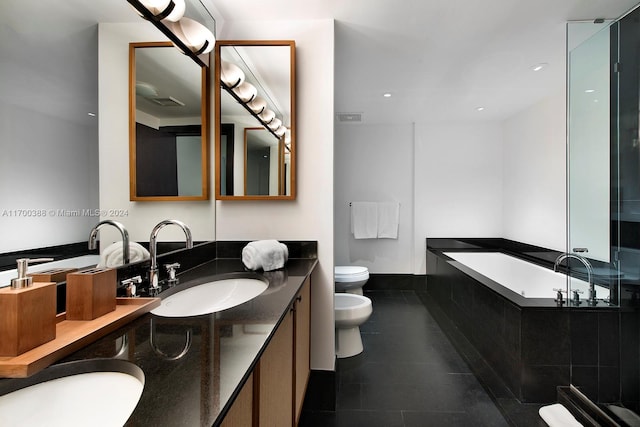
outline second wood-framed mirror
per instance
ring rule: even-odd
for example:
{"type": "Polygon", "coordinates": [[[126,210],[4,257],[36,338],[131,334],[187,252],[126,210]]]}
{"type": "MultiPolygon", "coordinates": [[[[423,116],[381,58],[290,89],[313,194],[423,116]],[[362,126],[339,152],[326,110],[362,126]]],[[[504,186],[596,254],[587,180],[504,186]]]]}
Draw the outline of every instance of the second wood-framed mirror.
{"type": "Polygon", "coordinates": [[[296,149],[295,42],[290,40],[218,40],[214,51],[215,57],[214,94],[216,114],[215,120],[216,138],[216,200],[294,200],[296,196],[296,149]]]}
{"type": "Polygon", "coordinates": [[[130,201],[188,201],[209,200],[209,68],[197,64],[190,58],[184,55],[169,42],[142,42],[129,44],[129,123],[130,201]]]}

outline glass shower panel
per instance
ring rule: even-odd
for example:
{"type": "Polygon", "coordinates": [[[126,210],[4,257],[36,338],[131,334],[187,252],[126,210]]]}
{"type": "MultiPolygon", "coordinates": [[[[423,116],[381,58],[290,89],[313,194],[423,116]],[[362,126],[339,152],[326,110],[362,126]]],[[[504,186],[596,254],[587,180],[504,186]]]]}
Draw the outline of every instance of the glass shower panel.
{"type": "MultiPolygon", "coordinates": [[[[568,25],[568,153],[568,251],[577,253],[588,259],[593,267],[593,279],[597,298],[617,302],[617,296],[611,294],[610,290],[617,291],[618,266],[616,259],[617,251],[612,250],[612,216],[611,201],[617,197],[612,197],[611,174],[611,86],[611,41],[609,24],[573,23],[568,25]]],[[[568,298],[575,300],[575,291],[582,302],[573,306],[588,306],[589,287],[586,281],[586,269],[579,261],[571,260],[570,266],[572,274],[568,284],[568,298]]]]}

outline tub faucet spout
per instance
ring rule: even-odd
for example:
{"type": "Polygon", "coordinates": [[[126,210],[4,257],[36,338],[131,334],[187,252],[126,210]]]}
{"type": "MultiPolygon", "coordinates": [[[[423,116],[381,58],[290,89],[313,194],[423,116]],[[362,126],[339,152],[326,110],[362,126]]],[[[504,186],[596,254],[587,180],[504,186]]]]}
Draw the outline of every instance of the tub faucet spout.
{"type": "Polygon", "coordinates": [[[593,306],[597,305],[595,287],[592,278],[593,273],[593,269],[591,263],[584,257],[580,255],[572,253],[564,253],[557,257],[554,264],[554,271],[558,272],[558,267],[563,260],[572,258],[577,260],[581,262],[585,267],[587,271],[587,279],[589,290],[588,303],[593,306]]]}
{"type": "Polygon", "coordinates": [[[179,226],[184,231],[186,242],[186,248],[191,249],[193,246],[192,234],[188,226],[181,221],[168,219],[160,222],[153,229],[151,233],[149,242],[150,260],[151,263],[150,268],[150,273],[149,277],[150,283],[149,288],[154,292],[159,291],[158,276],[157,253],[157,236],[160,230],[166,226],[173,224],[179,226]]]}

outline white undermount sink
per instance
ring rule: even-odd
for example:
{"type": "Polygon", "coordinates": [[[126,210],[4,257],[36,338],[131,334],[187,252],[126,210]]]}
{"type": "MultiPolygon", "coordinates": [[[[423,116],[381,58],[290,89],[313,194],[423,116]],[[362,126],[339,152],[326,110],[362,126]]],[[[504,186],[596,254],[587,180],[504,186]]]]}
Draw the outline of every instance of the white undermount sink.
{"type": "Polygon", "coordinates": [[[163,317],[185,317],[209,314],[237,306],[254,298],[266,290],[269,282],[264,278],[252,277],[233,277],[221,276],[211,280],[179,290],[163,298],[160,306],[151,311],[152,314],[163,317]]]}
{"type": "Polygon", "coordinates": [[[141,369],[131,362],[115,359],[95,359],[51,366],[29,378],[8,380],[0,384],[0,425],[4,427],[15,426],[65,426],[123,426],[134,410],[142,394],[144,386],[144,375],[141,369]]]}

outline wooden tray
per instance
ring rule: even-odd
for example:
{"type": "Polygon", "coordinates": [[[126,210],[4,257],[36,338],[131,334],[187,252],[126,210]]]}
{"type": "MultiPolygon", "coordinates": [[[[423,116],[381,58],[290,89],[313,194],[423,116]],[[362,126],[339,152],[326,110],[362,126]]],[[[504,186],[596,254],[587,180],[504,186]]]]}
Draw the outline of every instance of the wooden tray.
{"type": "Polygon", "coordinates": [[[160,305],[160,298],[117,298],[116,310],[92,320],[85,321],[75,320],[66,320],[65,313],[58,315],[56,329],[56,338],[29,351],[14,357],[0,357],[0,377],[11,378],[24,378],[32,375],[53,363],[123,326],[138,317],[150,311],[160,305]]]}

